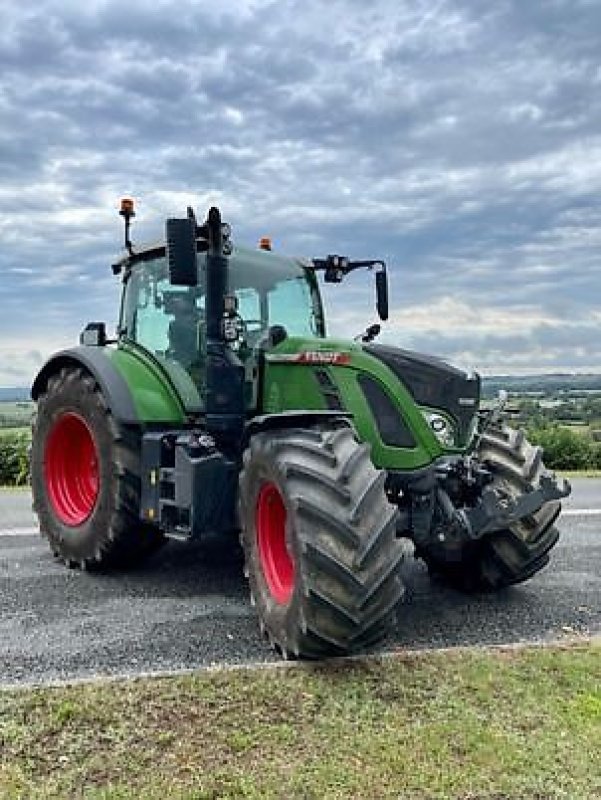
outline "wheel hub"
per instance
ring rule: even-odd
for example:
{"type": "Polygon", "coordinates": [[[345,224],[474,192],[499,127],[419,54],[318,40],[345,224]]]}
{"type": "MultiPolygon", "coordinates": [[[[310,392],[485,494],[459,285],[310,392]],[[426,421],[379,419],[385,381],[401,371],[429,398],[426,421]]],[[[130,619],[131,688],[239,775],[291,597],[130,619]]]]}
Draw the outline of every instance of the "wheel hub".
{"type": "Polygon", "coordinates": [[[78,413],[68,412],[60,416],[54,424],[49,434],[45,450],[45,466],[44,471],[47,494],[56,515],[63,524],[72,527],[80,526],[89,518],[95,506],[99,492],[100,484],[97,446],[91,431],[83,418],[78,413]]]}
{"type": "Polygon", "coordinates": [[[280,604],[284,604],[289,601],[294,589],[295,575],[294,563],[288,549],[286,541],[286,509],[280,492],[274,483],[267,483],[262,486],[257,500],[256,513],[256,525],[258,549],[263,574],[268,588],[275,601],[280,604]]]}

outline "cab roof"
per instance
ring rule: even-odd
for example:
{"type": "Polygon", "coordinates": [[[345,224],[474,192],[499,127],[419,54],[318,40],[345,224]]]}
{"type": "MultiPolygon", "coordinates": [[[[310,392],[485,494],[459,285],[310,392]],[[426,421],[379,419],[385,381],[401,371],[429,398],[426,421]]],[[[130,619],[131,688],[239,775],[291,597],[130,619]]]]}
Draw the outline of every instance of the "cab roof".
{"type": "MultiPolygon", "coordinates": [[[[286,256],[262,249],[242,246],[234,246],[228,260],[228,271],[233,285],[238,287],[251,286],[259,290],[268,291],[279,282],[296,278],[308,279],[309,275],[314,276],[313,264],[310,260],[286,256]]],[[[132,256],[126,253],[118,263],[113,266],[113,271],[116,275],[122,272],[124,283],[136,269],[136,265],[165,257],[165,241],[160,241],[137,249],[132,256]]],[[[206,252],[198,252],[198,269],[202,272],[206,257],[206,252]]]]}
{"type": "MultiPolygon", "coordinates": [[[[249,269],[259,271],[263,270],[273,273],[298,273],[313,266],[310,260],[297,257],[292,257],[268,250],[244,246],[234,245],[229,260],[230,268],[236,272],[249,269]]],[[[157,258],[164,257],[166,248],[164,239],[135,248],[133,255],[125,252],[112,268],[117,273],[124,269],[128,270],[132,268],[138,263],[157,258]]],[[[204,243],[204,240],[198,239],[196,244],[204,243]]],[[[200,257],[206,254],[199,252],[200,257]]]]}

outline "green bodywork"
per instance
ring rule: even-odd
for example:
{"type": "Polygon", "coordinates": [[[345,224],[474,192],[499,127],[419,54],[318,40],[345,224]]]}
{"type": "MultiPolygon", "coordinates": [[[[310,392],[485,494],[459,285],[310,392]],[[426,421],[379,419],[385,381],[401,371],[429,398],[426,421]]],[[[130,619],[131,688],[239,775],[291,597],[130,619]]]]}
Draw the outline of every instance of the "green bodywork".
{"type": "Polygon", "coordinates": [[[363,350],[359,344],[350,341],[329,339],[300,339],[291,337],[272,350],[266,360],[263,407],[269,413],[297,409],[326,410],[327,406],[316,377],[315,366],[277,360],[283,356],[305,351],[337,352],[350,355],[349,363],[342,365],[320,365],[318,369],[326,371],[339,392],[344,410],[352,414],[354,425],[361,439],[370,443],[372,459],[377,467],[396,470],[415,469],[425,466],[444,452],[406,388],[386,365],[363,350]],[[418,444],[411,448],[392,447],[385,444],[379,436],[377,425],[363,392],[358,383],[358,376],[366,373],[377,380],[397,408],[418,444]]]}
{"type": "MultiPolygon", "coordinates": [[[[142,348],[127,342],[120,342],[118,349],[106,348],[106,353],[113,365],[125,380],[129,388],[139,420],[146,425],[150,424],[181,425],[185,424],[186,418],[185,402],[184,398],[157,360],[142,348]]],[[[188,379],[187,391],[196,391],[191,381],[188,379]]]]}
{"type": "MultiPolygon", "coordinates": [[[[426,466],[445,452],[407,390],[392,371],[382,362],[364,351],[358,343],[344,340],[289,337],[266,355],[262,397],[255,413],[270,414],[292,410],[329,410],[317,379],[316,369],[325,371],[338,391],[344,411],[351,414],[354,425],[361,439],[370,443],[372,458],[377,467],[394,470],[415,469],[426,466]],[[367,373],[378,382],[397,408],[417,442],[415,447],[393,447],[385,444],[380,437],[377,425],[358,380],[359,375],[367,373]],[[341,365],[295,363],[284,358],[305,352],[341,353],[349,357],[348,363],[341,365]]],[[[168,373],[165,365],[132,342],[122,341],[117,349],[106,349],[108,357],[129,386],[139,419],[146,425],[185,426],[190,420],[190,412],[201,405],[198,391],[184,369],[175,373],[171,364],[168,373]]]]}

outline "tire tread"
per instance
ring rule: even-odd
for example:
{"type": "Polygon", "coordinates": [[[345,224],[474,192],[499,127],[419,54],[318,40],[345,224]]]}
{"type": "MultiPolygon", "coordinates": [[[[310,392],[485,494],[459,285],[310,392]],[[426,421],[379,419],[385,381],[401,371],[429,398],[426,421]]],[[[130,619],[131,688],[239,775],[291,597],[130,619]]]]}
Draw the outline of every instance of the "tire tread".
{"type": "Polygon", "coordinates": [[[358,442],[352,428],[345,424],[334,428],[324,427],[255,434],[245,454],[240,479],[240,501],[241,537],[251,592],[260,620],[273,646],[282,653],[307,658],[343,655],[373,644],[388,632],[394,612],[404,592],[397,570],[405,552],[396,535],[397,509],[389,503],[384,490],[385,474],[374,467],[369,457],[369,447],[358,442]],[[272,605],[258,566],[255,541],[253,494],[259,464],[277,478],[278,487],[287,500],[288,513],[294,516],[293,524],[299,547],[295,566],[297,585],[288,609],[283,612],[284,621],[272,613],[272,605]]]}

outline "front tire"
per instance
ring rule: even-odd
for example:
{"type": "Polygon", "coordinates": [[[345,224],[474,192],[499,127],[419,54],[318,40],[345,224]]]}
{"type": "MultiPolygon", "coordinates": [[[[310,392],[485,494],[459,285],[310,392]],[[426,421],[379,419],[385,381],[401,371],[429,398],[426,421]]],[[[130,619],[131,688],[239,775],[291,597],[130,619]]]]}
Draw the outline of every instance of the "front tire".
{"type": "MultiPolygon", "coordinates": [[[[495,531],[474,542],[469,542],[464,545],[459,558],[446,561],[442,548],[432,547],[420,553],[428,565],[431,572],[438,575],[456,588],[467,592],[496,590],[528,580],[549,562],[549,553],[558,540],[559,532],[554,524],[561,510],[560,501],[550,501],[534,514],[527,516],[505,529],[495,531]]],[[[492,487],[507,498],[513,498],[537,487],[542,476],[547,472],[542,460],[542,449],[528,442],[523,431],[504,426],[487,430],[482,436],[476,455],[493,476],[492,487]]]]}
{"type": "Polygon", "coordinates": [[[375,469],[369,457],[369,446],[357,442],[351,428],[345,424],[336,428],[271,431],[254,435],[245,454],[240,480],[240,506],[241,538],[252,599],[263,631],[274,647],[285,657],[315,658],[342,655],[366,647],[385,636],[403,591],[397,570],[404,550],[396,535],[397,510],[388,502],[384,489],[385,474],[375,469]]]}
{"type": "Polygon", "coordinates": [[[140,521],[140,436],[137,430],[120,428],[115,421],[94,378],[82,368],[64,368],[50,377],[45,391],[40,395],[32,437],[31,466],[33,505],[39,519],[41,532],[48,540],[53,553],[69,566],[93,569],[129,566],[136,564],[158,548],[163,542],[162,533],[140,521]]]}

